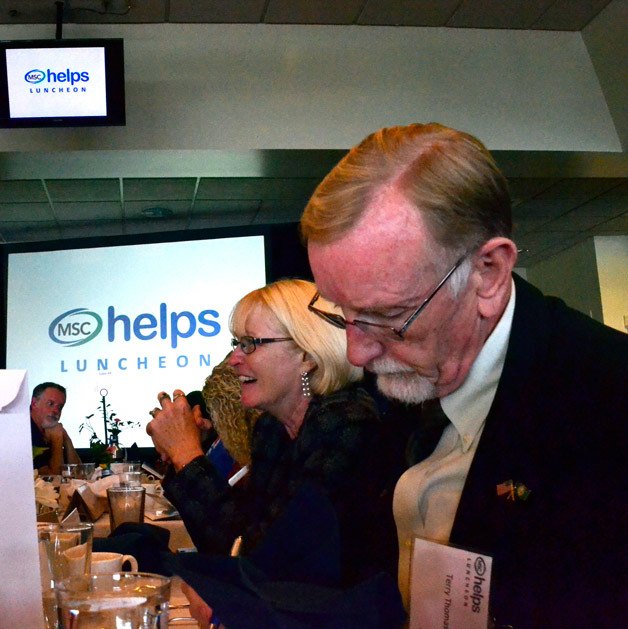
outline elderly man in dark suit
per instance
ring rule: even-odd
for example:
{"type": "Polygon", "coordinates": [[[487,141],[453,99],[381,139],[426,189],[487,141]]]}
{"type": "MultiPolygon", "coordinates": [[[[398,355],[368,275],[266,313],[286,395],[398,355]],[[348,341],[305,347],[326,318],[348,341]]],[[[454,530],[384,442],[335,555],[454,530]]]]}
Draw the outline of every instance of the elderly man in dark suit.
{"type": "Polygon", "coordinates": [[[625,372],[628,361],[628,338],[543,295],[512,273],[518,251],[511,237],[511,204],[506,182],[484,145],[470,135],[434,123],[378,130],[349,152],[318,187],[305,210],[301,226],[319,293],[342,308],[344,317],[318,309],[315,295],[309,307],[333,325],[346,328],[349,360],[376,374],[378,389],[389,398],[421,406],[407,444],[407,469],[396,484],[393,503],[400,547],[399,584],[408,603],[412,538],[418,536],[483,552],[493,556],[490,608],[496,624],[520,628],[617,627],[625,623],[625,503],[623,450],[628,409],[625,372]]]}

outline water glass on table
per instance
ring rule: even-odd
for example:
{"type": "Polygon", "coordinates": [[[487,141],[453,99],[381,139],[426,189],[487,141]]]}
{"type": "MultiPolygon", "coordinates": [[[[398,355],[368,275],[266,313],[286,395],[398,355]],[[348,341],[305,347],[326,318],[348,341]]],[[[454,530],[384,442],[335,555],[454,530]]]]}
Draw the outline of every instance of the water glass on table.
{"type": "Polygon", "coordinates": [[[69,482],[71,479],[84,480],[88,481],[93,480],[95,469],[95,463],[82,463],[78,464],[62,464],[62,482],[69,482]]]}
{"type": "Polygon", "coordinates": [[[125,461],[123,462],[112,462],[109,467],[110,467],[110,471],[114,474],[120,474],[128,472],[141,472],[141,463],[136,461],[125,461]]]}
{"type": "Polygon", "coordinates": [[[37,528],[42,592],[45,622],[46,629],[58,629],[55,595],[55,587],[62,580],[71,576],[90,574],[93,537],[93,525],[89,523],[79,523],[72,525],[51,524],[38,524],[37,528]]]}
{"type": "Polygon", "coordinates": [[[120,486],[141,486],[141,477],[142,475],[140,471],[132,471],[130,472],[124,472],[119,474],[119,482],[120,486]]]}
{"type": "Polygon", "coordinates": [[[155,574],[136,572],[121,572],[110,574],[100,574],[70,578],[59,583],[57,589],[57,597],[59,608],[60,629],[87,629],[124,627],[126,629],[165,629],[168,625],[168,612],[171,582],[170,578],[155,574]]]}
{"type": "Polygon", "coordinates": [[[144,521],[145,499],[145,488],[140,486],[115,486],[107,488],[107,495],[109,508],[110,526],[111,533],[121,524],[125,522],[129,522],[140,523],[144,521]]]}

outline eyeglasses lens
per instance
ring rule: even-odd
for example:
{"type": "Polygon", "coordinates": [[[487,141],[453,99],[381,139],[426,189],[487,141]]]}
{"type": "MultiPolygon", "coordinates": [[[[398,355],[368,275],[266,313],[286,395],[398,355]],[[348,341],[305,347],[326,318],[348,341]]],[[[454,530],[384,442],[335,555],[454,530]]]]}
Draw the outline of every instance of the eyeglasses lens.
{"type": "Polygon", "coordinates": [[[231,344],[234,350],[239,346],[244,354],[249,354],[255,351],[255,342],[253,338],[249,336],[244,336],[239,339],[233,338],[232,337],[231,344]]]}

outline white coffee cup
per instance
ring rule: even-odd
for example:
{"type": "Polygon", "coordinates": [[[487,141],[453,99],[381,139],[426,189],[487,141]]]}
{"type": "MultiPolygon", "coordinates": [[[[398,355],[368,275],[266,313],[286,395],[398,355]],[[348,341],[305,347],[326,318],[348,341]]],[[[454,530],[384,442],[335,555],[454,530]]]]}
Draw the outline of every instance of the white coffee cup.
{"type": "Polygon", "coordinates": [[[108,574],[121,571],[124,563],[128,561],[130,563],[132,572],[138,572],[138,564],[135,556],[111,552],[92,552],[91,561],[91,574],[108,574]]]}

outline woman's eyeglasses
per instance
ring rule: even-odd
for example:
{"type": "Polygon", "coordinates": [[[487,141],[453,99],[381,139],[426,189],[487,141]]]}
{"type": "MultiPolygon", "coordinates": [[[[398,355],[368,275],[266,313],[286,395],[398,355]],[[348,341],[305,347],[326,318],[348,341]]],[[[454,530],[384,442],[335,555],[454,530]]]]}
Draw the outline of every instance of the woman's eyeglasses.
{"type": "Polygon", "coordinates": [[[294,340],[290,337],[262,338],[247,336],[241,336],[239,339],[235,338],[231,338],[231,345],[234,350],[238,347],[246,354],[250,354],[254,352],[257,345],[269,343],[294,340]]]}

